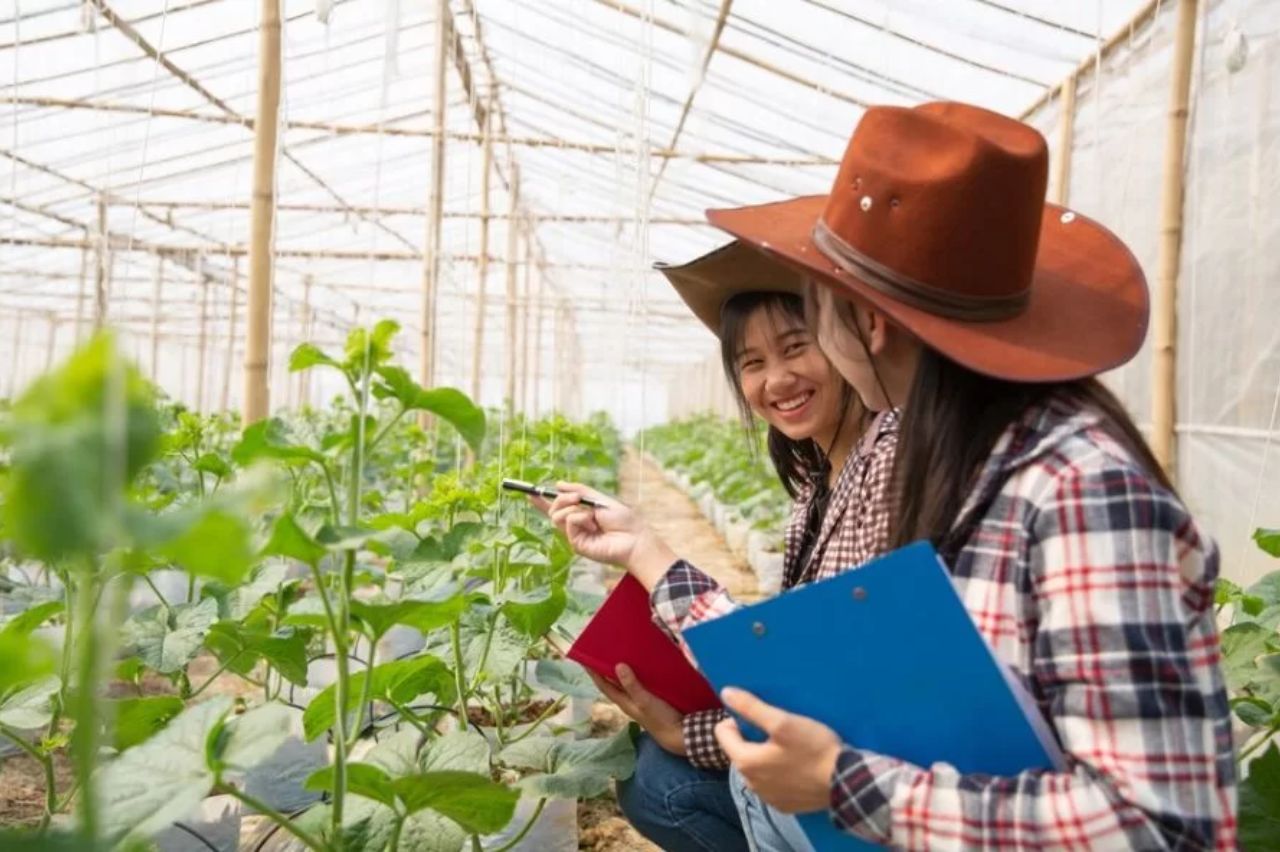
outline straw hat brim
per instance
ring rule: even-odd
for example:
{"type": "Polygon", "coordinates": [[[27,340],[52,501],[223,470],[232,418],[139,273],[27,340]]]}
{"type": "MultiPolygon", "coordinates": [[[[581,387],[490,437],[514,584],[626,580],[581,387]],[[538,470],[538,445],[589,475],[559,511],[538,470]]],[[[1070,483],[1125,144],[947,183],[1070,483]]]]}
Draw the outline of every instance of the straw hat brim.
{"type": "Polygon", "coordinates": [[[653,267],[668,279],[678,294],[698,319],[719,337],[722,307],[731,297],[748,292],[776,292],[804,295],[805,275],[792,265],[774,258],[736,240],[684,264],[676,265],[658,263],[653,267]]]}

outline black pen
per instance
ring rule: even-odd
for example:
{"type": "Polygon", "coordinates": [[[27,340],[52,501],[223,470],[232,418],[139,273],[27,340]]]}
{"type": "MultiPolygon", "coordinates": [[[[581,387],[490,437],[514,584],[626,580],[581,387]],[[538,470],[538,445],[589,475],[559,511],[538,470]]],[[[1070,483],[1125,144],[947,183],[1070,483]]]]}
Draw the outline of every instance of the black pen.
{"type": "MultiPolygon", "coordinates": [[[[503,479],[500,486],[504,489],[541,497],[553,501],[560,493],[551,488],[535,485],[518,480],[508,479],[503,479]]],[[[580,497],[580,504],[594,508],[606,508],[605,504],[599,502],[586,497],[580,497]]]]}

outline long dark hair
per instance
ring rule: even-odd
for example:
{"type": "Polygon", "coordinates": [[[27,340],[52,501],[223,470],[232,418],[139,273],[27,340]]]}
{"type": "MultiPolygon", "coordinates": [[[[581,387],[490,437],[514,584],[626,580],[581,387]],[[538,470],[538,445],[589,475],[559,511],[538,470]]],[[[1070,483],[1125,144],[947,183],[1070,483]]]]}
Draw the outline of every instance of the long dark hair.
{"type": "MultiPolygon", "coordinates": [[[[737,294],[726,301],[721,312],[720,338],[723,369],[735,396],[744,427],[752,439],[756,435],[757,426],[750,405],[743,392],[738,360],[750,317],[758,310],[766,310],[775,318],[798,320],[803,326],[805,319],[804,301],[799,295],[779,292],[748,292],[737,294]]],[[[826,454],[831,448],[822,448],[812,439],[795,441],[773,426],[767,428],[766,445],[773,466],[789,496],[798,497],[802,487],[827,470],[826,454]]],[[[841,387],[841,419],[837,428],[836,439],[845,428],[856,428],[860,434],[865,424],[865,412],[852,387],[832,370],[841,387]]]]}
{"type": "Polygon", "coordinates": [[[964,543],[948,539],[975,479],[1005,429],[1031,407],[1055,398],[1074,408],[1090,409],[1101,415],[1101,427],[1133,456],[1151,478],[1174,494],[1174,488],[1122,404],[1097,378],[1040,384],[1010,382],[977,374],[925,345],[921,352],[915,376],[902,410],[895,463],[894,482],[898,509],[891,536],[891,547],[899,547],[919,539],[930,539],[942,552],[952,552],[964,543]]]}

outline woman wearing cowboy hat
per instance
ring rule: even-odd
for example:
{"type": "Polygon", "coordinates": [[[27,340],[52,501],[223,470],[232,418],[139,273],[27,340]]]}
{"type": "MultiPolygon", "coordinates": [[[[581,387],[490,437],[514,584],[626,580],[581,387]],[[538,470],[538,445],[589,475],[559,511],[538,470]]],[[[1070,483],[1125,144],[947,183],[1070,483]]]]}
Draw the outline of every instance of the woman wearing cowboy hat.
{"type": "MultiPolygon", "coordinates": [[[[755,416],[766,422],[769,457],[794,504],[786,535],[784,588],[832,575],[883,551],[888,533],[888,501],[879,495],[888,484],[898,418],[883,415],[868,429],[869,417],[861,402],[816,346],[804,318],[805,278],[794,270],[735,242],[681,266],[658,266],[696,316],[720,339],[723,368],[749,430],[755,416]],[[865,500],[875,511],[857,512],[858,500],[865,500]]],[[[723,709],[682,715],[643,688],[630,671],[621,666],[617,686],[598,677],[596,685],[648,731],[639,742],[636,773],[617,787],[622,812],[641,833],[667,850],[746,850],[748,846],[728,784],[728,759],[714,737],[715,725],[726,717],[723,709]]],[[[682,565],[680,589],[659,583],[656,612],[673,637],[695,620],[714,616],[737,606],[720,586],[692,566],[682,565]]]]}
{"type": "MultiPolygon", "coordinates": [[[[1028,771],[1013,777],[963,775],[947,765],[919,766],[842,741],[825,725],[765,704],[741,690],[725,689],[724,702],[770,735],[763,743],[744,742],[732,720],[720,723],[716,736],[734,764],[735,792],[757,850],[808,849],[791,813],[827,810],[837,827],[860,839],[909,848],[1234,849],[1235,780],[1230,724],[1213,609],[1218,550],[1176,495],[1125,410],[1094,377],[1133,358],[1145,335],[1149,305],[1143,273],[1125,245],[1100,224],[1044,202],[1048,149],[1037,131],[1003,116],[962,104],[930,104],[915,108],[869,108],[854,133],[830,195],[708,214],[713,224],[808,275],[818,342],[872,410],[901,409],[901,431],[893,475],[900,503],[893,517],[892,544],[927,538],[939,549],[980,632],[1036,699],[1068,759],[1063,771],[1028,771]]],[[[636,577],[660,576],[673,557],[649,537],[614,525],[610,512],[588,513],[563,496],[554,514],[577,548],[606,543],[636,577]]]]}

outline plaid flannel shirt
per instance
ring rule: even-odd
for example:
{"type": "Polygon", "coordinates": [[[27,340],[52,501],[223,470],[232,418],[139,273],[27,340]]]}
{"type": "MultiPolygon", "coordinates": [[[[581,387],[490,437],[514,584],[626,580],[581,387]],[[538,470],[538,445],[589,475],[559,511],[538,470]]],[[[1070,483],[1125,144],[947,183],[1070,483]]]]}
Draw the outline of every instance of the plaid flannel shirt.
{"type": "MultiPolygon", "coordinates": [[[[813,487],[807,484],[797,497],[785,535],[784,588],[829,577],[861,564],[883,552],[887,544],[892,507],[890,490],[899,419],[895,411],[878,414],[847,460],[832,490],[815,546],[805,566],[798,563],[809,504],[813,497],[813,487]]],[[[651,598],[657,624],[682,645],[681,630],[732,611],[740,605],[713,579],[685,561],[676,562],[653,590],[651,598]]],[[[714,736],[715,725],[727,715],[721,708],[687,714],[683,720],[684,744],[689,761],[698,768],[727,769],[730,763],[714,736]]]]}
{"type": "Polygon", "coordinates": [[[1054,401],[1029,412],[1000,438],[963,510],[956,530],[973,530],[950,563],[958,592],[993,651],[1022,677],[1055,731],[1069,762],[1064,771],[1027,771],[1011,778],[961,774],[945,764],[923,767],[846,745],[832,779],[831,816],[838,826],[866,839],[907,849],[1235,849],[1235,775],[1229,715],[1213,608],[1213,585],[1218,569],[1218,551],[1175,496],[1158,486],[1100,426],[1098,416],[1054,401]]]}

